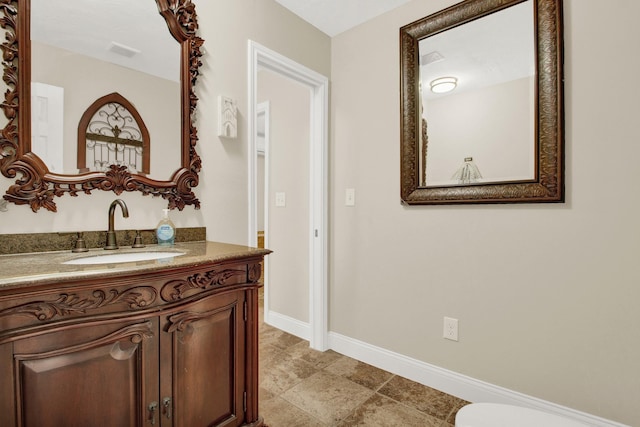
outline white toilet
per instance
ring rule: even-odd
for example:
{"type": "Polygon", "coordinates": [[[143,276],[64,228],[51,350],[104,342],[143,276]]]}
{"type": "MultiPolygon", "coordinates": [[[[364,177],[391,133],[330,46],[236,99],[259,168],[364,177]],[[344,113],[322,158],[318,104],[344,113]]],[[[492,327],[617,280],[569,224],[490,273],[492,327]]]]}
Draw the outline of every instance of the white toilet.
{"type": "Polygon", "coordinates": [[[489,403],[474,403],[464,407],[458,411],[455,420],[455,427],[589,427],[589,425],[563,417],[527,408],[510,405],[489,403]]]}

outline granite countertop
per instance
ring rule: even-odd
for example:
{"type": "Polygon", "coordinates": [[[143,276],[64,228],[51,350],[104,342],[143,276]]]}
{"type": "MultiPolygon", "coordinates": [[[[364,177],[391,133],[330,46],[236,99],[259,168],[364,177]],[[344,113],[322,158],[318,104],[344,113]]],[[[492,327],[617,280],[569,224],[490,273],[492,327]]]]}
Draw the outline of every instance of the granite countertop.
{"type": "Polygon", "coordinates": [[[269,254],[269,250],[225,243],[202,241],[194,242],[177,243],[171,247],[155,245],[148,245],[144,248],[137,249],[125,248],[109,251],[102,249],[93,249],[83,253],[73,253],[69,251],[44,252],[9,255],[0,255],[0,289],[10,287],[21,287],[49,283],[53,280],[111,277],[147,271],[154,271],[172,267],[196,266],[205,262],[232,260],[239,257],[255,255],[262,256],[269,254]],[[129,253],[134,252],[181,252],[185,255],[154,260],[89,265],[71,265],[63,263],[74,259],[94,256],[129,253]]]}

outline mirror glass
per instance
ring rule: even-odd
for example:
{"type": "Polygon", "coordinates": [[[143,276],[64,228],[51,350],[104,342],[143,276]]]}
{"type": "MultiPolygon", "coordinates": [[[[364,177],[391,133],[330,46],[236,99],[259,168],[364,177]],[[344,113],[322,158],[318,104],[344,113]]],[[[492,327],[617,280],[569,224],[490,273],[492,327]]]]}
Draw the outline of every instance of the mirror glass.
{"type": "MultiPolygon", "coordinates": [[[[96,100],[110,93],[117,92],[133,104],[148,128],[150,143],[150,171],[147,176],[156,180],[168,180],[181,165],[180,45],[170,32],[164,18],[160,15],[156,2],[152,0],[137,1],[123,0],[96,1],[88,0],[31,0],[31,105],[32,109],[31,136],[32,151],[38,155],[51,173],[75,175],[79,173],[77,161],[78,125],[85,110],[96,100]]],[[[86,162],[90,171],[105,171],[100,167],[86,162]]]]}
{"type": "Polygon", "coordinates": [[[535,54],[533,0],[529,0],[449,30],[432,35],[419,41],[422,136],[420,143],[420,187],[432,187],[508,181],[531,180],[535,178],[535,54]]]}
{"type": "Polygon", "coordinates": [[[400,29],[401,131],[401,197],[404,204],[430,204],[564,202],[564,159],[563,54],[562,0],[465,0],[450,7],[406,25],[400,29]]]}
{"type": "Polygon", "coordinates": [[[183,209],[187,204],[199,209],[200,203],[192,189],[198,185],[201,160],[196,150],[198,136],[193,121],[198,99],[194,90],[199,74],[204,40],[197,35],[198,25],[195,4],[190,0],[6,0],[0,10],[0,26],[6,34],[2,42],[4,78],[7,87],[2,108],[7,120],[0,139],[0,172],[13,181],[4,194],[4,199],[19,205],[28,205],[35,212],[42,208],[56,212],[55,197],[90,194],[95,190],[120,193],[133,191],[165,199],[169,209],[183,209]],[[110,135],[88,130],[94,140],[129,146],[136,154],[142,146],[143,165],[138,174],[124,164],[109,164],[110,160],[100,159],[106,165],[102,171],[85,171],[82,165],[90,163],[79,148],[91,148],[86,143],[87,129],[78,138],[84,113],[90,119],[101,113],[95,106],[101,102],[114,99],[125,100],[128,108],[145,136],[140,140],[127,127],[128,137],[120,128],[113,127],[110,135]]]}

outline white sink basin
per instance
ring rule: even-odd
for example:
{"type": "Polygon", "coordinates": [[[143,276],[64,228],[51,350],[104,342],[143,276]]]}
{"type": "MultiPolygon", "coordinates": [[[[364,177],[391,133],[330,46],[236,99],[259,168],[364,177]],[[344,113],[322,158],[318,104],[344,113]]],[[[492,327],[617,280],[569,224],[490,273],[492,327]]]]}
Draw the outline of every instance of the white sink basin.
{"type": "Polygon", "coordinates": [[[166,252],[156,251],[154,252],[142,252],[120,253],[99,255],[73,259],[62,263],[64,264],[75,265],[88,265],[105,264],[131,262],[154,260],[160,260],[174,257],[184,255],[184,252],[166,252]]]}

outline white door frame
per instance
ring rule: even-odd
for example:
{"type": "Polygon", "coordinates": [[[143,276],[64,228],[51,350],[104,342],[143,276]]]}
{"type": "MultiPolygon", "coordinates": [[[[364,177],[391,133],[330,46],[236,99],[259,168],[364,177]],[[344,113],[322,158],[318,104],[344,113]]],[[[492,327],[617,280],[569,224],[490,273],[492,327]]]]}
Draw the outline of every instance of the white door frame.
{"type": "Polygon", "coordinates": [[[249,246],[257,246],[257,178],[256,171],[257,157],[256,142],[257,74],[259,69],[266,69],[303,84],[311,90],[310,112],[310,193],[309,265],[309,300],[310,348],[323,351],[328,349],[328,287],[327,283],[328,271],[327,267],[328,199],[328,78],[288,58],[249,39],[248,46],[248,97],[248,159],[249,181],[248,185],[249,209],[249,227],[248,232],[249,246]]]}
{"type": "MultiPolygon", "coordinates": [[[[263,193],[264,215],[264,230],[263,243],[265,248],[269,248],[269,238],[266,227],[269,223],[269,206],[270,170],[270,102],[266,101],[255,105],[256,109],[255,113],[256,121],[260,113],[263,113],[265,117],[264,129],[265,133],[264,138],[264,178],[263,182],[264,186],[263,193]]],[[[265,257],[263,264],[263,281],[265,285],[265,291],[263,295],[264,319],[265,323],[272,324],[270,317],[270,295],[267,291],[267,285],[270,269],[269,258],[265,257]]],[[[257,199],[256,200],[255,232],[249,235],[257,237],[257,230],[258,216],[257,212],[258,204],[257,199]]],[[[256,183],[255,192],[256,198],[259,190],[257,186],[258,175],[257,174],[257,163],[255,170],[256,174],[256,183]]],[[[256,162],[258,155],[258,147],[256,142],[256,162]]],[[[253,129],[257,137],[257,124],[253,129]]],[[[250,247],[258,245],[250,243],[250,247]]]]}

